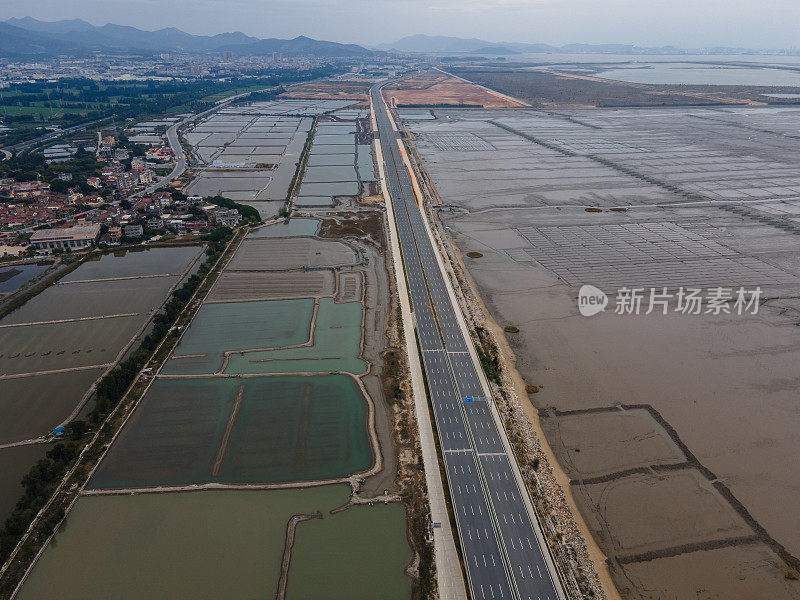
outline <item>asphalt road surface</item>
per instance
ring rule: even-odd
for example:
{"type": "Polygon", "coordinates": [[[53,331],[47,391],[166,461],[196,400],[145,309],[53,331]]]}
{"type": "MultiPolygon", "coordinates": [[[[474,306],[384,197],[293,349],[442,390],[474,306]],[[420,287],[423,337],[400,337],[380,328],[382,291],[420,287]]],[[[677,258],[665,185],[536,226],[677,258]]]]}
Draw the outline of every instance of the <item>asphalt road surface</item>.
{"type": "Polygon", "coordinates": [[[383,154],[387,184],[394,210],[422,358],[425,369],[469,586],[473,599],[559,600],[560,584],[553,580],[533,521],[524,500],[510,461],[483,389],[456,314],[414,194],[410,174],[402,159],[395,132],[388,116],[378,85],[371,89],[383,154]]]}

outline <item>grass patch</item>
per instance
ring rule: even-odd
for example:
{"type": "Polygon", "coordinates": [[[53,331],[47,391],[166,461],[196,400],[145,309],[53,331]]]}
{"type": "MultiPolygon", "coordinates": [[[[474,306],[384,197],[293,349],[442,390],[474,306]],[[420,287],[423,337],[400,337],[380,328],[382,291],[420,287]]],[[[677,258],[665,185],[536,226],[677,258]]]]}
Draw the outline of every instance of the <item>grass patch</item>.
{"type": "Polygon", "coordinates": [[[479,341],[475,346],[481,365],[488,380],[498,385],[502,384],[500,376],[502,369],[499,360],[497,349],[487,333],[484,329],[479,327],[476,331],[478,335],[479,341]]]}

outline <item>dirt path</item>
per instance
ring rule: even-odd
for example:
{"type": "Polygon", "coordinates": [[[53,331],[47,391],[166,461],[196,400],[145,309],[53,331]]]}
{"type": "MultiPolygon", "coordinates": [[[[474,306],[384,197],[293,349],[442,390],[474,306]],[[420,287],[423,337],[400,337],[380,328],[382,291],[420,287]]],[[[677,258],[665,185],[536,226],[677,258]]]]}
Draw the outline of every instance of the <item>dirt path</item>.
{"type": "Polygon", "coordinates": [[[0,375],[0,380],[9,379],[14,379],[42,375],[46,375],[63,373],[76,371],[89,370],[100,368],[107,368],[113,366],[116,362],[111,363],[106,363],[93,365],[89,365],[67,368],[41,371],[15,374],[0,375]]]}
{"type": "Polygon", "coordinates": [[[56,324],[78,322],[98,320],[123,317],[139,316],[140,313],[122,313],[117,314],[94,316],[44,321],[9,324],[0,325],[0,329],[40,325],[56,324]]]}
{"type": "Polygon", "coordinates": [[[177,277],[183,275],[179,273],[165,273],[161,274],[130,276],[94,279],[78,280],[60,281],[55,285],[65,285],[87,283],[91,283],[115,281],[131,280],[170,277],[177,277]]]}
{"type": "Polygon", "coordinates": [[[218,476],[224,459],[227,453],[229,443],[240,409],[245,387],[243,384],[238,387],[237,392],[229,418],[212,468],[211,475],[215,477],[218,476]]]}
{"type": "Polygon", "coordinates": [[[288,576],[292,552],[294,544],[297,525],[301,522],[316,519],[322,519],[323,515],[319,510],[315,513],[311,514],[301,514],[293,515],[287,524],[286,538],[281,566],[281,572],[278,584],[278,589],[276,595],[276,600],[284,600],[286,595],[286,590],[288,582],[288,576]]]}
{"type": "Polygon", "coordinates": [[[40,443],[46,443],[49,441],[45,438],[41,437],[39,438],[34,438],[0,445],[0,450],[8,448],[19,447],[19,446],[39,444],[40,443]]]}

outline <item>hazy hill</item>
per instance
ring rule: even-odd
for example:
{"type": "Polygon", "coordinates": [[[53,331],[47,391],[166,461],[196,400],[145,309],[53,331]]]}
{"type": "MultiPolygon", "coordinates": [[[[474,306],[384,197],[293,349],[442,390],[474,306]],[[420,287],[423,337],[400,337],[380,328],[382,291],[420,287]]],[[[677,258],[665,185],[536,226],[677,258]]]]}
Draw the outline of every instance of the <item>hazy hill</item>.
{"type": "Polygon", "coordinates": [[[472,51],[471,52],[472,54],[485,55],[507,55],[520,54],[521,51],[509,48],[505,46],[497,45],[493,45],[489,46],[485,46],[472,51]]]}
{"type": "Polygon", "coordinates": [[[403,38],[395,42],[379,45],[381,49],[420,53],[467,53],[488,55],[492,54],[496,55],[526,53],[621,54],[680,54],[685,51],[670,46],[658,48],[647,48],[621,44],[570,44],[559,46],[537,43],[503,42],[493,42],[472,38],[462,38],[442,36],[412,35],[403,38]]]}
{"type": "Polygon", "coordinates": [[[85,31],[89,31],[95,27],[82,19],[65,20],[53,22],[40,21],[31,17],[25,17],[23,18],[11,18],[4,22],[10,25],[31,31],[47,33],[63,33],[85,31]]]}
{"type": "Polygon", "coordinates": [[[193,35],[173,27],[152,31],[142,30],[134,27],[112,24],[96,26],[79,19],[51,22],[40,21],[30,17],[10,19],[0,23],[0,55],[12,57],[25,56],[50,56],[58,54],[84,54],[95,51],[105,51],[139,53],[232,51],[240,55],[258,55],[279,52],[287,56],[300,56],[305,55],[339,57],[348,56],[367,56],[373,52],[353,44],[343,44],[316,40],[303,36],[291,40],[271,39],[263,40],[238,32],[218,34],[213,36],[193,35]]]}
{"type": "Polygon", "coordinates": [[[316,40],[303,36],[299,36],[293,39],[287,40],[274,38],[258,40],[248,44],[237,44],[220,47],[219,50],[229,50],[240,55],[267,55],[278,52],[286,56],[311,55],[338,57],[347,57],[368,56],[376,53],[354,44],[345,44],[316,40]]]}
{"type": "Polygon", "coordinates": [[[461,52],[472,52],[476,50],[495,45],[484,40],[473,38],[468,39],[444,36],[432,36],[419,34],[405,37],[393,43],[381,44],[377,48],[388,50],[395,50],[403,52],[434,53],[461,52]]]}
{"type": "Polygon", "coordinates": [[[32,31],[11,25],[5,22],[0,22],[0,56],[10,57],[33,56],[47,56],[65,53],[76,53],[85,52],[85,48],[76,43],[66,43],[50,37],[46,34],[32,31]]]}

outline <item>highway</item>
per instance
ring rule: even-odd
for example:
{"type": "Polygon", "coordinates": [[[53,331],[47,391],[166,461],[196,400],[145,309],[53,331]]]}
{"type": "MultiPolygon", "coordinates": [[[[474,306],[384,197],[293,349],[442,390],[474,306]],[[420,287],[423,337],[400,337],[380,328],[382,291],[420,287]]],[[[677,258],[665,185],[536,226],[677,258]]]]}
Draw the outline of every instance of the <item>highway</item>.
{"type": "Polygon", "coordinates": [[[469,588],[473,599],[556,600],[563,598],[560,584],[553,575],[547,549],[542,547],[541,535],[525,500],[526,491],[521,489],[499,429],[468,346],[471,342],[465,335],[459,323],[454,306],[413,190],[411,176],[403,160],[397,137],[380,91],[381,85],[375,85],[370,92],[377,120],[388,189],[393,208],[417,331],[418,343],[426,376],[469,588]]]}

